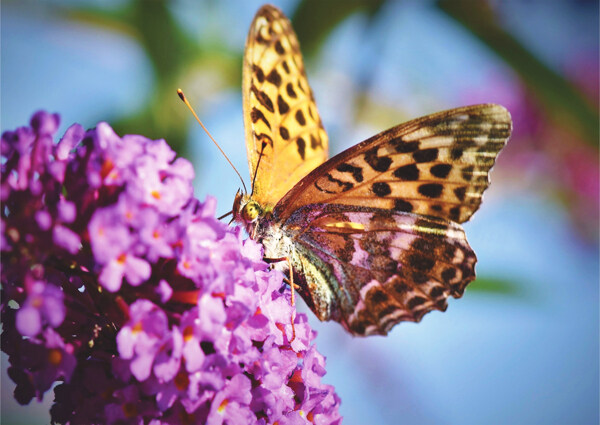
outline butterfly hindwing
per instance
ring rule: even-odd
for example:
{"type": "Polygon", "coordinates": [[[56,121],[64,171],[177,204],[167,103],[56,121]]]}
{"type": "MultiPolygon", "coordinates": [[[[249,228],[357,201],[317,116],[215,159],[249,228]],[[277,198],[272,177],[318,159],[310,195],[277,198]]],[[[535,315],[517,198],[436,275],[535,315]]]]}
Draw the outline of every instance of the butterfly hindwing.
{"type": "Polygon", "coordinates": [[[489,184],[488,173],[495,161],[497,155],[505,144],[511,132],[511,121],[509,112],[499,105],[483,104],[449,110],[407,122],[383,132],[339,154],[311,172],[280,201],[276,208],[280,217],[285,218],[301,206],[317,202],[376,207],[382,209],[409,212],[446,218],[462,224],[479,208],[482,194],[489,184]]]}
{"type": "Polygon", "coordinates": [[[279,9],[267,4],[259,10],[254,19],[247,38],[243,68],[243,104],[249,167],[253,184],[253,198],[265,207],[271,207],[303,177],[327,159],[328,153],[328,137],[323,128],[305,72],[298,41],[290,22],[279,9]]]}
{"type": "Polygon", "coordinates": [[[468,283],[474,279],[475,255],[469,246],[461,226],[448,220],[402,212],[332,204],[313,204],[302,207],[291,215],[283,227],[293,240],[296,248],[293,255],[294,273],[301,280],[299,292],[321,320],[337,320],[352,333],[358,335],[385,334],[397,323],[403,321],[420,321],[424,314],[435,309],[445,311],[449,296],[460,297],[468,283]]]}

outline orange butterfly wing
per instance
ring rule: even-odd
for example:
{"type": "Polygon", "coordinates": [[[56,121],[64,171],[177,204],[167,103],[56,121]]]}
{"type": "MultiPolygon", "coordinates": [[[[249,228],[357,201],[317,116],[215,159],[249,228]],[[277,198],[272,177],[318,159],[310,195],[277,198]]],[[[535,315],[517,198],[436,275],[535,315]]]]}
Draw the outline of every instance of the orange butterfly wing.
{"type": "Polygon", "coordinates": [[[389,129],[337,155],[314,170],[297,184],[275,207],[275,215],[283,221],[299,208],[305,205],[321,203],[371,207],[387,210],[403,211],[449,219],[459,223],[466,222],[479,207],[483,193],[489,184],[488,174],[498,154],[509,138],[512,126],[510,115],[504,107],[492,104],[484,104],[458,108],[422,117],[389,129]]]}
{"type": "Polygon", "coordinates": [[[289,21],[279,9],[267,4],[258,11],[253,21],[247,38],[243,68],[243,106],[249,167],[253,184],[252,198],[266,208],[272,207],[301,179],[328,158],[328,139],[319,117],[312,93],[307,80],[297,38],[289,21]]]}

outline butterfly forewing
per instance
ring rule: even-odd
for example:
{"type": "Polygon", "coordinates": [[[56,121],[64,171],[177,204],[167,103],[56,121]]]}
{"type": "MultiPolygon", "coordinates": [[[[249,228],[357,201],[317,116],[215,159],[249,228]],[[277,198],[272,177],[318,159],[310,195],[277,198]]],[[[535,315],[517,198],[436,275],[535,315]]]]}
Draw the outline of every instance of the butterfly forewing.
{"type": "Polygon", "coordinates": [[[295,272],[301,275],[301,294],[321,320],[335,320],[340,322],[352,333],[358,335],[385,334],[397,323],[403,321],[420,321],[424,314],[432,310],[446,310],[448,296],[460,297],[468,283],[474,279],[475,255],[468,244],[461,226],[448,220],[408,213],[342,205],[310,204],[294,212],[285,225],[296,244],[295,272]],[[312,289],[303,293],[304,288],[312,289]]]}
{"type": "Polygon", "coordinates": [[[511,119],[507,110],[499,105],[485,104],[459,108],[434,114],[405,123],[383,132],[341,153],[313,171],[282,199],[276,208],[280,217],[285,218],[301,206],[318,202],[370,207],[428,215],[449,219],[459,223],[466,221],[479,207],[482,195],[489,183],[488,174],[499,152],[505,144],[511,132],[511,119]]]}
{"type": "Polygon", "coordinates": [[[249,166],[253,184],[253,198],[264,207],[271,207],[303,177],[327,159],[328,153],[328,140],[320,119],[306,76],[297,38],[288,19],[275,7],[266,5],[259,10],[254,19],[247,38],[243,69],[243,104],[249,166]]]}

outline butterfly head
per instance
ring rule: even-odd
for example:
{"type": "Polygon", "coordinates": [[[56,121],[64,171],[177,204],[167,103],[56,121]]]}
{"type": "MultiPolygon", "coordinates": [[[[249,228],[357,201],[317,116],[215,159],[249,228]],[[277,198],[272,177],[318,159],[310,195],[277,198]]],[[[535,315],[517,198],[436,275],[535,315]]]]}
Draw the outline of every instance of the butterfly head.
{"type": "Polygon", "coordinates": [[[265,216],[268,211],[260,205],[257,201],[251,198],[251,195],[245,194],[239,191],[236,194],[233,206],[233,221],[243,224],[248,228],[253,226],[257,221],[265,216]]]}

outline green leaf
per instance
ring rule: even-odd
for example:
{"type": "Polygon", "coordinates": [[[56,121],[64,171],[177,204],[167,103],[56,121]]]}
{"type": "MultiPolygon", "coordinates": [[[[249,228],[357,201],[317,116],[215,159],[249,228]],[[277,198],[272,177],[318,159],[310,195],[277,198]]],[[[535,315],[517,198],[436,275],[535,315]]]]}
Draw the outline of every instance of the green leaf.
{"type": "Polygon", "coordinates": [[[470,292],[477,292],[517,297],[525,297],[525,292],[518,284],[507,279],[489,276],[485,276],[483,277],[478,277],[474,282],[469,285],[468,290],[470,292]]]}

